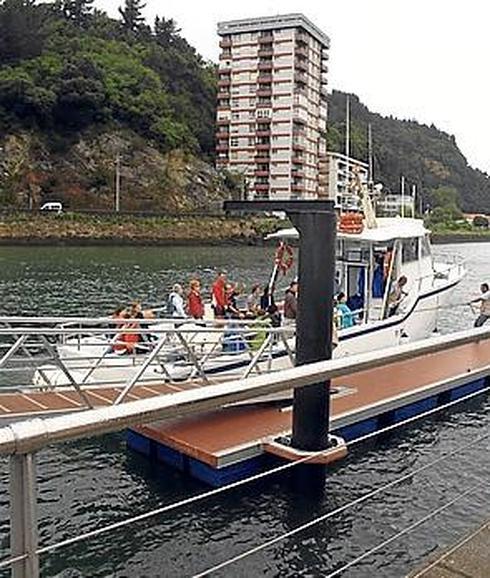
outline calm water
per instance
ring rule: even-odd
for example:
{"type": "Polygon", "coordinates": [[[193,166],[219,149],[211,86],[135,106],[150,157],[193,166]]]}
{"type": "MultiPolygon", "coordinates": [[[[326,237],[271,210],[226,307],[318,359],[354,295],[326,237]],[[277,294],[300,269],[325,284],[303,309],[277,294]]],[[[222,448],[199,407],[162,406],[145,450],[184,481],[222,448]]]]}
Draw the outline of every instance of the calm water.
{"type": "MultiPolygon", "coordinates": [[[[490,400],[479,399],[356,451],[329,473],[326,492],[322,499],[300,497],[285,477],[237,490],[100,537],[42,558],[43,576],[124,577],[170,577],[189,576],[274,537],[410,471],[479,434],[488,432],[490,421],[490,400]]],[[[0,248],[0,290],[2,314],[106,314],[118,303],[137,298],[154,305],[163,301],[171,284],[197,274],[208,285],[217,269],[226,268],[231,278],[247,283],[266,281],[271,261],[271,250],[242,247],[212,248],[0,248]]],[[[40,453],[38,463],[41,546],[203,491],[205,487],[165,467],[152,468],[146,460],[126,450],[122,434],[51,447],[40,453]]],[[[489,479],[488,444],[483,442],[469,451],[309,530],[225,569],[219,576],[321,576],[344,564],[452,498],[474,483],[474,475],[489,479]]],[[[436,518],[345,573],[346,577],[404,577],[438,546],[450,543],[461,533],[490,516],[489,489],[481,489],[461,501],[436,518]]],[[[468,276],[454,295],[454,303],[460,303],[473,294],[482,280],[490,280],[490,245],[481,244],[436,246],[436,254],[460,255],[467,260],[468,276]]],[[[0,461],[0,558],[8,554],[8,518],[7,469],[5,460],[0,461]]],[[[443,313],[440,328],[446,332],[468,327],[474,318],[468,308],[456,307],[443,313]]]]}

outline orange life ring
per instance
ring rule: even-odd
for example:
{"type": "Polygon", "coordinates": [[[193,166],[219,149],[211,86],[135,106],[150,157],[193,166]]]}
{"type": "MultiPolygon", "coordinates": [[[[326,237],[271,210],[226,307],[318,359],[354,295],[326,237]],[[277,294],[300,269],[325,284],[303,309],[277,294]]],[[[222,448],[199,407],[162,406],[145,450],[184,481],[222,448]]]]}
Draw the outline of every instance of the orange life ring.
{"type": "Polygon", "coordinates": [[[293,251],[291,247],[285,243],[281,242],[276,252],[275,257],[275,263],[279,270],[284,274],[292,267],[294,260],[293,251]]]}

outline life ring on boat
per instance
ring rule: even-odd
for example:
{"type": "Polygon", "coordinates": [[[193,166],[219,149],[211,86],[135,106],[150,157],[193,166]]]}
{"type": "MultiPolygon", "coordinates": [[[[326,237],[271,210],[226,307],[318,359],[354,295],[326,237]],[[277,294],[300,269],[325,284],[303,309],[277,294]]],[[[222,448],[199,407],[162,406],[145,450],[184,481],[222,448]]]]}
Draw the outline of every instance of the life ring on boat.
{"type": "Polygon", "coordinates": [[[364,227],[363,220],[363,215],[359,213],[348,212],[341,215],[338,225],[338,231],[342,233],[354,234],[358,234],[362,233],[364,227]]]}
{"type": "Polygon", "coordinates": [[[276,252],[275,257],[275,264],[280,271],[285,275],[292,266],[294,261],[293,251],[291,247],[285,243],[281,242],[276,252]]]}

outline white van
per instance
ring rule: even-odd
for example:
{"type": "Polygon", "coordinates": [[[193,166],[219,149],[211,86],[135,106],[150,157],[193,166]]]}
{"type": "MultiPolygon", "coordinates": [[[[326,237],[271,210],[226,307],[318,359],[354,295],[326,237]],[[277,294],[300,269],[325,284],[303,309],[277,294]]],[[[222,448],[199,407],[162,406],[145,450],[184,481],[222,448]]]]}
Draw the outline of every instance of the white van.
{"type": "Polygon", "coordinates": [[[62,203],[58,202],[45,202],[40,208],[41,211],[45,211],[56,212],[57,214],[61,214],[63,210],[63,208],[62,203]]]}

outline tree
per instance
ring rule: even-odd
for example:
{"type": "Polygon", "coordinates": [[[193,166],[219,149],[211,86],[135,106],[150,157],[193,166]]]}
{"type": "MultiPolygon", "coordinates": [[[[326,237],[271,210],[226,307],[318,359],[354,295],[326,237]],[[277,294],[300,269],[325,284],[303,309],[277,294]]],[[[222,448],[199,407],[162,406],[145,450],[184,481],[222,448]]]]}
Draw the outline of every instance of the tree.
{"type": "Polygon", "coordinates": [[[64,17],[75,23],[76,26],[83,27],[87,25],[93,13],[93,0],[62,0],[62,10],[64,17]]]}
{"type": "Polygon", "coordinates": [[[448,186],[439,186],[431,191],[430,197],[432,206],[436,207],[446,207],[459,206],[459,194],[456,188],[448,186]]]}
{"type": "Polygon", "coordinates": [[[54,111],[55,121],[67,128],[78,130],[93,123],[105,119],[107,112],[105,105],[106,95],[101,74],[95,65],[87,59],[78,59],[67,63],[64,67],[57,91],[57,103],[54,111]]]}
{"type": "Polygon", "coordinates": [[[158,44],[163,47],[167,47],[175,43],[177,39],[181,39],[180,34],[181,31],[174,19],[166,19],[163,17],[156,16],[154,26],[154,37],[158,44]]]}
{"type": "Polygon", "coordinates": [[[42,52],[47,35],[48,11],[47,5],[36,6],[33,0],[4,0],[0,5],[0,64],[7,64],[38,56],[42,52]]]}
{"type": "Polygon", "coordinates": [[[124,7],[119,7],[119,12],[123,21],[123,27],[127,32],[136,33],[140,31],[144,26],[144,19],[142,12],[145,7],[141,0],[125,0],[124,7]]]}

